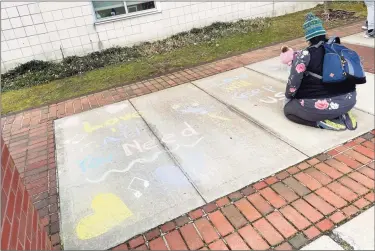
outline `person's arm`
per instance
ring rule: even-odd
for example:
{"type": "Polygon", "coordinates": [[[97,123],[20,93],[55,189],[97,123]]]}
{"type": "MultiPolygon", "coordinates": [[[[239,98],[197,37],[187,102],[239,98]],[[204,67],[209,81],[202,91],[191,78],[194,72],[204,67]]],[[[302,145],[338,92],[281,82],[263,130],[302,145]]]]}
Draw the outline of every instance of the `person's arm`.
{"type": "Polygon", "coordinates": [[[290,99],[294,97],[298,90],[300,86],[305,72],[308,65],[309,65],[310,59],[310,55],[307,49],[306,49],[297,53],[297,55],[291,66],[291,70],[290,74],[286,88],[285,95],[287,99],[290,99]]]}

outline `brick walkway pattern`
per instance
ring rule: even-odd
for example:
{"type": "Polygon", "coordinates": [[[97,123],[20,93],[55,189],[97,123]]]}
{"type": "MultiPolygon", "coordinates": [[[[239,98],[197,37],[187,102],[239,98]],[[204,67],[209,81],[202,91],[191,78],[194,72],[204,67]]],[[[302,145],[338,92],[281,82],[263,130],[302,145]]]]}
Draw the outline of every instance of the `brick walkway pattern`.
{"type": "MultiPolygon", "coordinates": [[[[55,249],[60,249],[58,193],[56,175],[54,121],[56,119],[132,98],[210,76],[260,61],[279,55],[281,45],[279,44],[264,48],[192,68],[179,71],[151,79],[85,96],[79,97],[62,102],[7,116],[1,119],[2,136],[8,147],[23,180],[41,219],[42,223],[49,234],[55,249]]],[[[374,49],[358,46],[350,46],[358,52],[364,60],[365,71],[374,73],[374,49]]],[[[331,30],[328,33],[342,37],[357,33],[361,28],[362,23],[357,23],[352,25],[331,30]]],[[[286,43],[296,49],[304,48],[306,44],[303,38],[299,38],[286,43]]],[[[236,240],[238,236],[234,235],[233,239],[236,240]]]]}
{"type": "Polygon", "coordinates": [[[374,155],[375,129],[373,131],[351,141],[328,152],[315,157],[233,193],[216,201],[190,212],[180,217],[114,248],[113,250],[125,250],[129,249],[144,250],[198,250],[247,250],[251,249],[258,250],[288,250],[297,249],[320,236],[364,210],[374,205],[374,179],[375,173],[374,166],[374,155]]]}

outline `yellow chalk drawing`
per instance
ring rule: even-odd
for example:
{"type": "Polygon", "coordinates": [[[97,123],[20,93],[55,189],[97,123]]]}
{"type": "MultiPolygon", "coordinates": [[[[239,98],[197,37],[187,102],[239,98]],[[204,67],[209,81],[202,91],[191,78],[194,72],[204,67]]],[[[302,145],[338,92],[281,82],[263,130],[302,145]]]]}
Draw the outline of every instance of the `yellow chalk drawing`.
{"type": "MultiPolygon", "coordinates": [[[[122,120],[124,121],[129,120],[135,118],[140,118],[140,117],[142,113],[139,113],[135,112],[133,113],[129,113],[123,116],[115,117],[117,118],[112,118],[107,120],[103,123],[98,125],[91,125],[90,123],[86,122],[83,123],[84,129],[85,132],[90,133],[91,133],[101,128],[107,127],[108,126],[112,126],[116,124],[122,120]]],[[[116,131],[116,129],[112,128],[112,131],[116,131]]]]}
{"type": "Polygon", "coordinates": [[[235,81],[230,84],[224,88],[225,90],[232,91],[238,89],[242,87],[250,86],[251,84],[252,83],[242,80],[237,80],[239,81],[235,81]]]}
{"type": "Polygon", "coordinates": [[[76,227],[76,233],[78,238],[82,240],[90,239],[101,235],[105,233],[115,226],[119,224],[126,219],[132,216],[133,214],[130,210],[122,201],[122,200],[115,195],[110,193],[105,194],[98,194],[92,201],[92,208],[94,213],[85,217],[81,219],[76,227]]]}

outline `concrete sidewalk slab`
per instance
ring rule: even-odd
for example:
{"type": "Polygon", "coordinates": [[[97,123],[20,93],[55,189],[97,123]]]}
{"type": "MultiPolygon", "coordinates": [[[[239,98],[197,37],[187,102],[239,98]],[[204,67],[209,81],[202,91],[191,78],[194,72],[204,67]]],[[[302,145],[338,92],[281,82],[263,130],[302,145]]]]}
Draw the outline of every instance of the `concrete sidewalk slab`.
{"type": "Polygon", "coordinates": [[[375,245],[374,236],[374,226],[375,228],[374,222],[375,220],[374,215],[375,211],[374,210],[374,206],[363,213],[359,215],[333,231],[335,234],[339,235],[342,239],[348,243],[356,250],[374,250],[375,245]]]}
{"type": "Polygon", "coordinates": [[[346,43],[351,44],[364,46],[374,48],[375,46],[375,39],[373,38],[365,38],[364,36],[365,32],[360,32],[362,33],[359,33],[341,38],[341,43],[345,44],[346,43]]]}
{"type": "Polygon", "coordinates": [[[102,250],[110,248],[135,235],[157,226],[186,212],[204,204],[203,200],[175,163],[128,101],[126,101],[61,119],[55,121],[55,127],[60,204],[61,230],[61,236],[65,249],[93,249],[102,250]]]}
{"type": "Polygon", "coordinates": [[[261,73],[265,75],[276,79],[286,84],[289,76],[290,74],[290,67],[281,63],[279,57],[275,57],[270,59],[259,62],[245,66],[247,68],[254,71],[261,73]]]}
{"type": "Polygon", "coordinates": [[[184,171],[195,185],[207,202],[211,201],[237,190],[251,183],[303,160],[307,157],[262,129],[238,115],[210,96],[191,84],[185,84],[176,87],[132,99],[131,101],[138,110],[145,111],[143,117],[155,132],[159,139],[166,137],[170,134],[177,135],[176,139],[182,146],[180,150],[174,140],[165,140],[166,145],[184,171]],[[268,157],[271,152],[272,158],[268,157]]]}
{"type": "Polygon", "coordinates": [[[367,83],[362,85],[357,85],[357,103],[355,107],[365,112],[367,112],[373,115],[375,115],[375,90],[374,86],[375,84],[374,82],[375,78],[374,74],[370,73],[366,73],[366,77],[367,83]]]}
{"type": "Polygon", "coordinates": [[[327,236],[323,236],[321,237],[309,244],[300,250],[344,250],[343,248],[329,237],[327,236]]]}
{"type": "Polygon", "coordinates": [[[374,128],[374,116],[357,110],[352,111],[355,117],[356,115],[359,124],[357,130],[338,132],[313,128],[296,124],[287,120],[283,113],[283,104],[285,88],[284,84],[272,78],[245,68],[240,68],[203,79],[194,82],[196,85],[226,104],[244,114],[250,119],[259,124],[302,152],[309,156],[313,156],[365,133],[374,128]]]}

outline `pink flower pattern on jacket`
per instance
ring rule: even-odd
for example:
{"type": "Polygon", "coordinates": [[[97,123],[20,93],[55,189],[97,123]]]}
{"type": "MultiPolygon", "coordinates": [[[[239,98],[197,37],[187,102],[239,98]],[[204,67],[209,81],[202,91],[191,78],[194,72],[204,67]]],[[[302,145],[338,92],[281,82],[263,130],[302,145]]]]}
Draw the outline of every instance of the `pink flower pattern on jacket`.
{"type": "Polygon", "coordinates": [[[306,67],[305,64],[301,63],[296,66],[296,71],[299,73],[305,72],[306,71],[306,67]]]}
{"type": "Polygon", "coordinates": [[[285,95],[287,99],[292,99],[297,93],[302,81],[305,72],[309,64],[310,60],[310,56],[309,52],[306,48],[305,50],[299,51],[296,56],[292,63],[291,71],[289,76],[288,81],[286,88],[285,95]]]}
{"type": "Polygon", "coordinates": [[[324,99],[307,99],[305,103],[305,99],[299,99],[299,104],[304,107],[310,108],[314,108],[320,110],[336,110],[340,108],[340,99],[343,100],[348,99],[346,95],[344,98],[336,99],[332,98],[324,99]]]}
{"type": "Polygon", "coordinates": [[[325,99],[321,100],[317,100],[314,105],[316,109],[322,110],[326,110],[329,106],[329,102],[325,99]]]}

